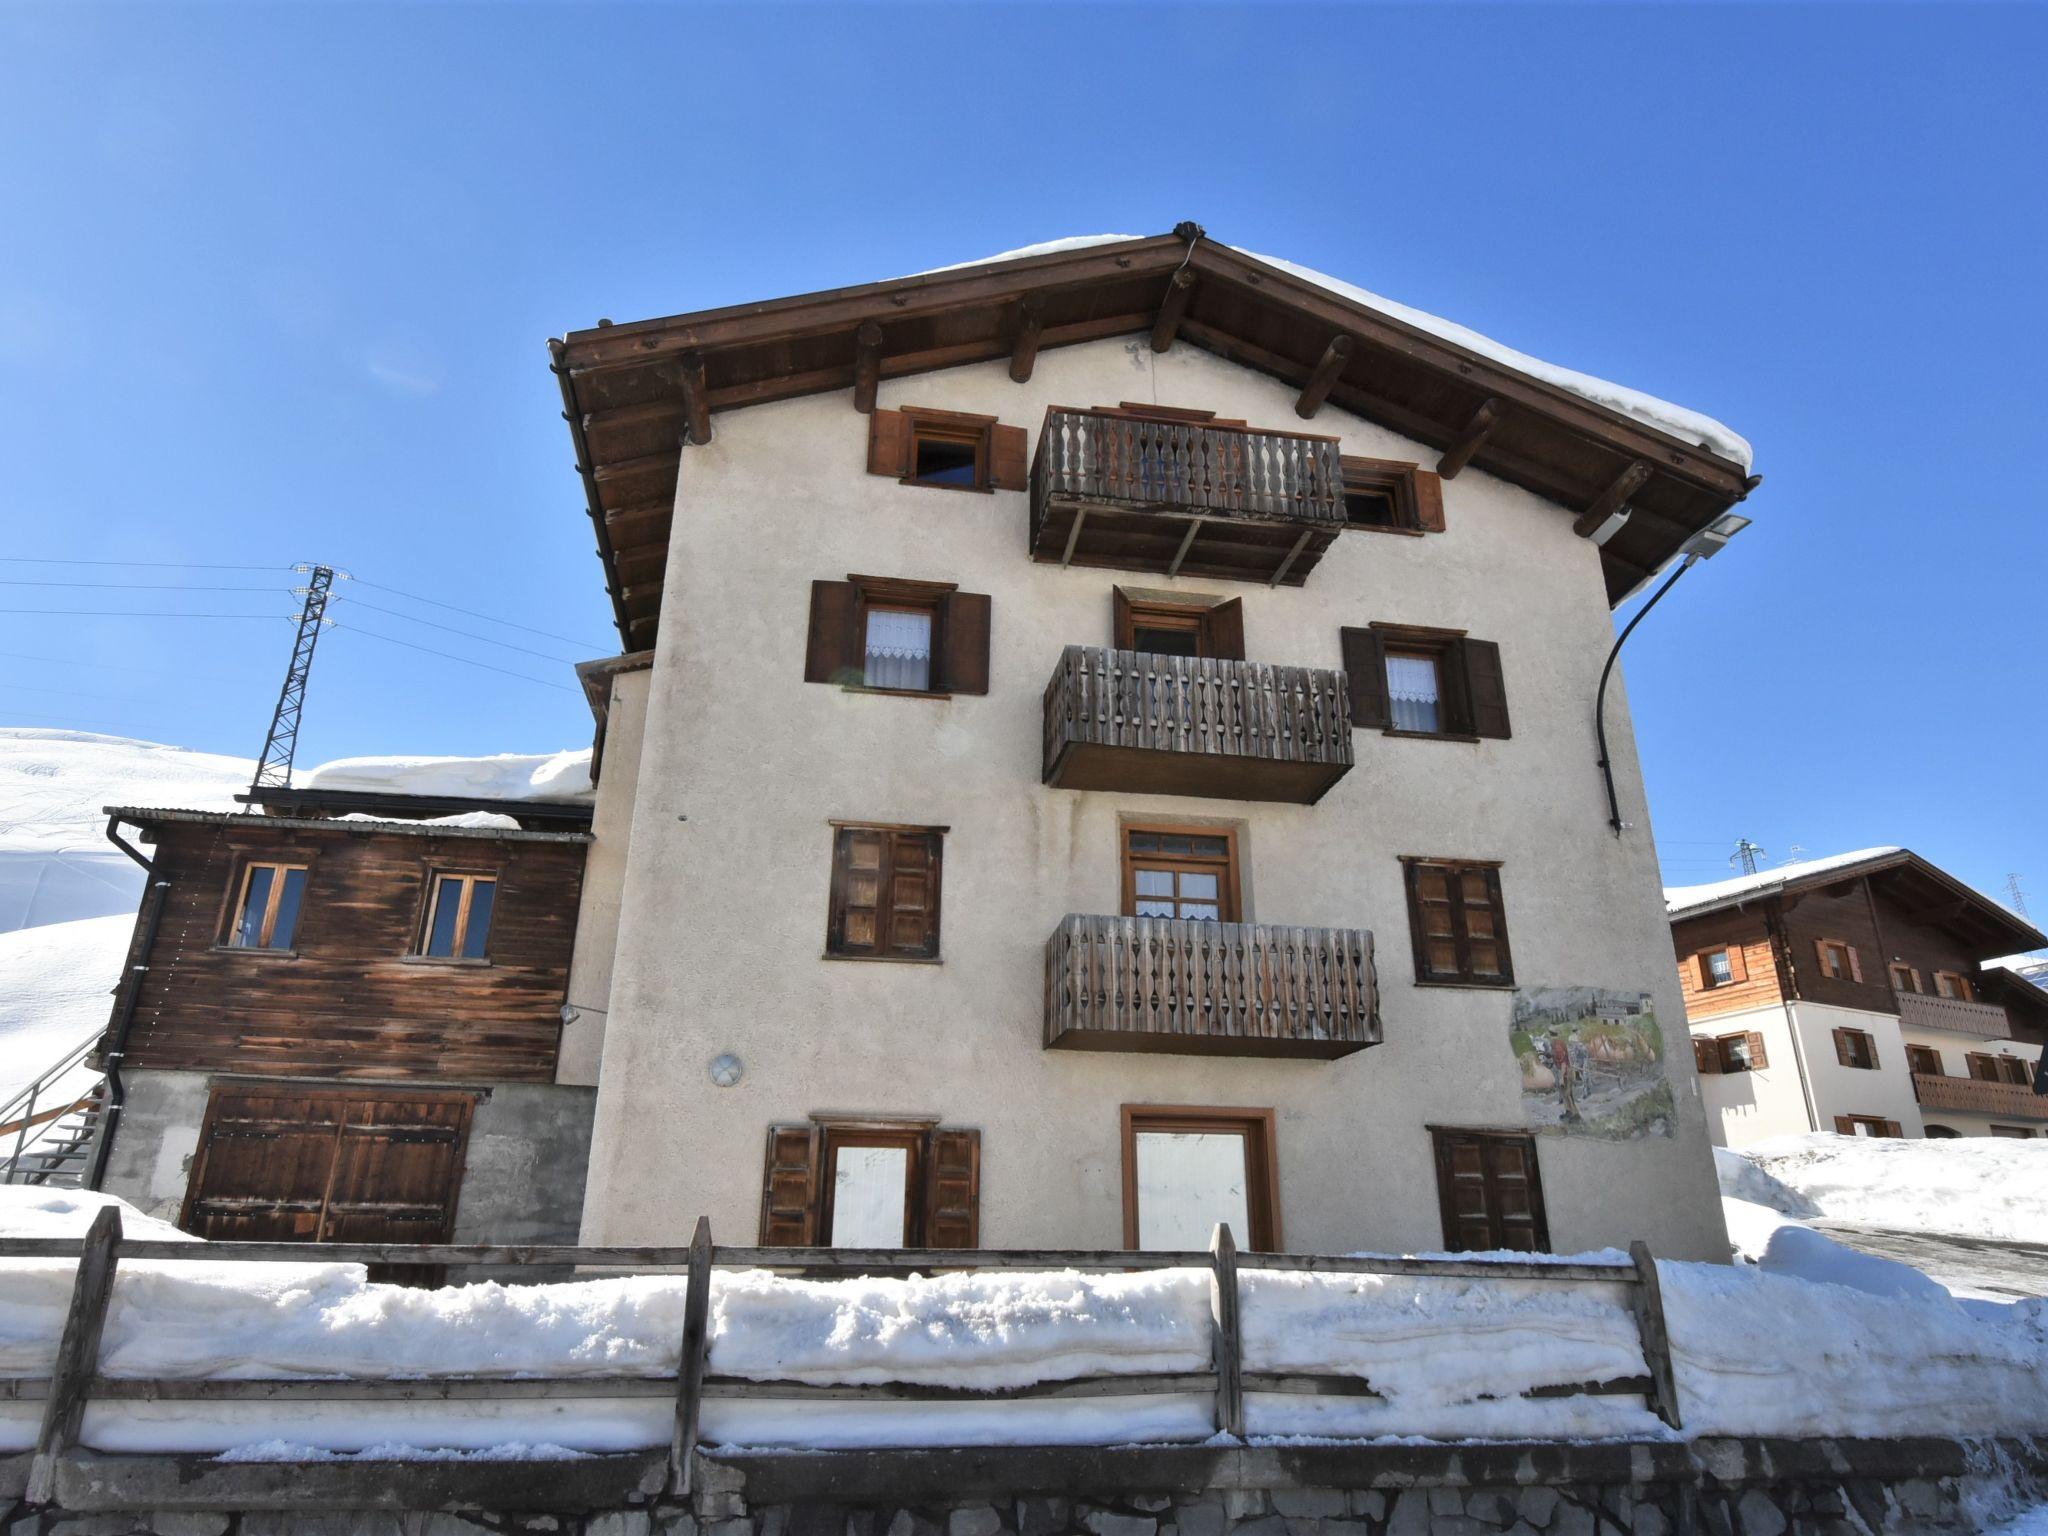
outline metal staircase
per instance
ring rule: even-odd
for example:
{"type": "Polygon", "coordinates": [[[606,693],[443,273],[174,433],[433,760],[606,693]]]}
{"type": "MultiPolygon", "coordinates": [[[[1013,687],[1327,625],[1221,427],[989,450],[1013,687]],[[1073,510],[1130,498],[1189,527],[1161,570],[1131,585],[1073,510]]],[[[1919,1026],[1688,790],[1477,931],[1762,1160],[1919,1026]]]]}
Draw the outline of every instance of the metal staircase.
{"type": "Polygon", "coordinates": [[[103,1074],[86,1075],[78,1069],[100,1041],[96,1033],[71,1051],[0,1107],[0,1183],[80,1187],[91,1165],[94,1144],[103,1121],[107,1085],[103,1074]]]}

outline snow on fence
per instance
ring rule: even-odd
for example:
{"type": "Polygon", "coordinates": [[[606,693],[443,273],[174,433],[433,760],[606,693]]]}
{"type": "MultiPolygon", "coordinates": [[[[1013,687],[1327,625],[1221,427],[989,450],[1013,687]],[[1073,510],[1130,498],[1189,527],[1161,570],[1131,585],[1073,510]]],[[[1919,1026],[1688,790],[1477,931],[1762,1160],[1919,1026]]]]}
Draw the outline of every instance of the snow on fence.
{"type": "MultiPolygon", "coordinates": [[[[1633,1244],[1631,1261],[1239,1254],[1227,1227],[1218,1226],[1210,1252],[805,1249],[714,1246],[704,1218],[687,1248],[254,1243],[123,1238],[119,1207],[101,1208],[84,1238],[0,1238],[0,1260],[77,1259],[67,1314],[48,1377],[0,1376],[0,1402],[43,1403],[31,1471],[30,1498],[47,1497],[56,1460],[78,1446],[87,1405],[237,1403],[447,1403],[467,1400],[672,1399],[671,1477],[685,1493],[706,1402],[983,1404],[1201,1394],[1213,1401],[1212,1431],[1243,1438],[1247,1395],[1368,1400],[1399,1396],[1404,1374],[1437,1376],[1447,1328],[1494,1326],[1504,1342],[1479,1358],[1487,1379],[1460,1384],[1481,1399],[1637,1396],[1673,1431],[1679,1427],[1678,1401],[1657,1268],[1645,1244],[1633,1244]],[[313,1277],[322,1263],[686,1272],[678,1352],[654,1363],[626,1348],[616,1358],[636,1374],[363,1374],[231,1379],[153,1376],[108,1373],[102,1349],[118,1261],[287,1263],[287,1276],[313,1277]],[[1178,1370],[1103,1370],[1134,1351],[1107,1337],[1061,1359],[1016,1362],[966,1383],[947,1339],[885,1318],[863,1363],[794,1368],[773,1343],[749,1353],[744,1326],[721,1338],[727,1371],[711,1374],[713,1269],[799,1272],[842,1282],[879,1273],[942,1272],[963,1283],[994,1281],[1003,1272],[1183,1272],[1188,1288],[1207,1275],[1207,1356],[1181,1349],[1178,1370]],[[1547,1380],[1567,1354],[1519,1343],[1513,1294],[1537,1287],[1621,1288],[1635,1337],[1625,1343],[1612,1295],[1589,1305],[1577,1360],[1625,1371],[1591,1380],[1547,1380]],[[1389,1327],[1325,1280],[1346,1275],[1482,1281],[1476,1305],[1487,1318],[1418,1306],[1389,1327]],[[1366,1358],[1389,1373],[1377,1383],[1365,1373],[1366,1358]]],[[[784,1282],[723,1281],[722,1307],[745,1309],[772,1340],[778,1307],[793,1315],[817,1298],[784,1282]]],[[[1172,1321],[1157,1326],[1152,1362],[1176,1358],[1172,1321]]],[[[152,1340],[138,1358],[174,1359],[177,1347],[152,1340]]],[[[400,1370],[410,1363],[401,1347],[383,1357],[400,1370]]],[[[1162,1313],[1193,1298],[1177,1291],[1162,1313]]]]}

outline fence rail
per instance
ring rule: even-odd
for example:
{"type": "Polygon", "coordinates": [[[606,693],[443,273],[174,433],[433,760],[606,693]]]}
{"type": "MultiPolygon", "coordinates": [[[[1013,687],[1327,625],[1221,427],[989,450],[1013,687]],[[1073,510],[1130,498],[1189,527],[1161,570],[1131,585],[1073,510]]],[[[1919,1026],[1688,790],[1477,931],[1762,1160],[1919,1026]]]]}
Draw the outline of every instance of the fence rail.
{"type": "Polygon", "coordinates": [[[28,1498],[43,1503],[52,1496],[57,1461],[75,1449],[87,1402],[428,1402],[537,1399],[663,1399],[675,1403],[669,1474],[676,1493],[688,1494],[703,1402],[725,1399],[832,1401],[983,1402],[1213,1393],[1217,1431],[1243,1437],[1245,1392],[1380,1398],[1368,1377],[1335,1373],[1251,1372],[1243,1370],[1239,1275],[1245,1269],[1625,1286],[1644,1356],[1644,1374],[1594,1382],[1544,1384],[1523,1394],[1538,1399],[1583,1395],[1639,1395],[1674,1430],[1680,1419],[1657,1271],[1646,1244],[1633,1243],[1628,1264],[1237,1253],[1229,1228],[1219,1225],[1210,1250],[1147,1253],[1118,1250],[860,1250],[805,1248],[715,1247],[702,1217],[688,1248],[179,1242],[122,1238],[119,1209],[103,1208],[84,1239],[0,1239],[0,1259],[76,1259],[77,1275],[52,1371],[48,1377],[0,1377],[0,1400],[45,1404],[30,1471],[28,1498]],[[455,1267],[571,1264],[589,1268],[686,1271],[684,1324],[676,1370],[598,1377],[465,1376],[436,1378],[144,1379],[100,1375],[100,1345],[117,1265],[121,1261],[398,1263],[455,1267]],[[1207,1269],[1210,1279],[1212,1365],[1208,1370],[1089,1376],[1000,1388],[964,1388],[911,1382],[826,1384],[709,1374],[708,1316],[713,1268],[772,1268],[846,1277],[881,1270],[1207,1269]]]}

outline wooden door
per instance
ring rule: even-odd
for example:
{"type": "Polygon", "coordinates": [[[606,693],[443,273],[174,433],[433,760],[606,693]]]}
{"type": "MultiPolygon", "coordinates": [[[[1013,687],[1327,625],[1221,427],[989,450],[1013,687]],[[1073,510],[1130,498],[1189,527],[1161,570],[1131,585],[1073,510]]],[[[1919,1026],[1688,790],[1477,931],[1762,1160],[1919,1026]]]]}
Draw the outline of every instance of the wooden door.
{"type": "Polygon", "coordinates": [[[338,1090],[284,1090],[235,1086],[215,1088],[207,1112],[180,1226],[208,1240],[397,1243],[445,1243],[452,1229],[474,1102],[474,1095],[338,1090]]]}
{"type": "Polygon", "coordinates": [[[1457,1131],[1433,1128],[1443,1236],[1447,1251],[1507,1250],[1538,1252],[1550,1250],[1534,1138],[1506,1133],[1457,1131]]]}

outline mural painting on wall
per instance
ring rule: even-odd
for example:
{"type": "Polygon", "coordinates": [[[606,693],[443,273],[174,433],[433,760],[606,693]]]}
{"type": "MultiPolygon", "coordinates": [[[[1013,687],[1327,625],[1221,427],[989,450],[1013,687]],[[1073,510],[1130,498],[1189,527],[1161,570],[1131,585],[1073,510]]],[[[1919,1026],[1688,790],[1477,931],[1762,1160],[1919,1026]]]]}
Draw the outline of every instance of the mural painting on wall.
{"type": "Polygon", "coordinates": [[[1663,1038],[1650,994],[1583,987],[1536,987],[1516,990],[1511,1039],[1520,1069],[1525,1119],[1538,1132],[1583,1134],[1616,1139],[1672,1135],[1673,1097],[1663,1069],[1663,1038]]]}

